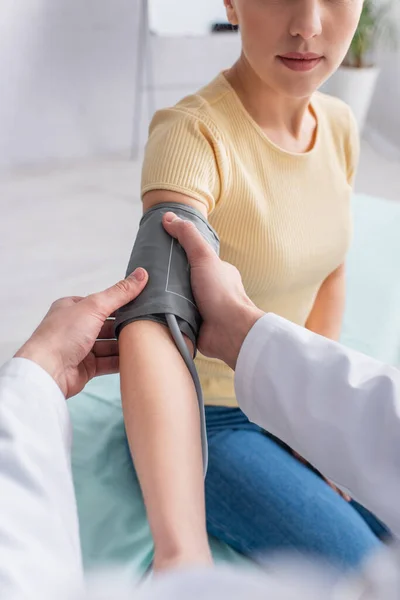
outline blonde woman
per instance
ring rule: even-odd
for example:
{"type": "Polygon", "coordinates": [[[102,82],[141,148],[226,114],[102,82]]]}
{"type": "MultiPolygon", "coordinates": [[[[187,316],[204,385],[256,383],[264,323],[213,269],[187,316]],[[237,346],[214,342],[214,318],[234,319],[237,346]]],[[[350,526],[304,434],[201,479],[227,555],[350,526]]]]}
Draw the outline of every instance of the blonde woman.
{"type": "MultiPolygon", "coordinates": [[[[350,110],[342,102],[316,92],[321,84],[338,68],[348,49],[360,16],[363,0],[224,0],[230,23],[238,26],[244,47],[239,61],[200,91],[182,100],[175,107],[158,112],[153,119],[143,167],[142,192],[144,210],[166,201],[191,205],[206,216],[221,238],[221,257],[240,269],[248,296],[264,311],[273,312],[322,335],[339,339],[345,300],[344,266],[351,236],[350,199],[359,152],[356,127],[350,110]]],[[[191,379],[167,331],[158,323],[136,322],[124,328],[120,337],[122,395],[127,434],[142,488],[155,545],[155,569],[211,563],[207,531],[245,555],[253,556],[284,549],[314,553],[351,569],[377,547],[383,528],[372,515],[341,497],[308,465],[303,464],[290,450],[247,420],[236,404],[233,375],[223,364],[199,356],[197,364],[201,377],[207,409],[210,460],[204,495],[198,412],[191,379]]]]}

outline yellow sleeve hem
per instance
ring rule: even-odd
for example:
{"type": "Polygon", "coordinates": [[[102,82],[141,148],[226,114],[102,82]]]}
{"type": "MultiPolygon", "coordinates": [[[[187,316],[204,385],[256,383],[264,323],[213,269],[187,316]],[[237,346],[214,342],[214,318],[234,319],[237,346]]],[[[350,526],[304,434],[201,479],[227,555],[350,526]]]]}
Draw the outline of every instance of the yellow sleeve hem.
{"type": "Polygon", "coordinates": [[[193,199],[198,201],[204,205],[207,209],[207,214],[210,215],[215,207],[215,199],[210,197],[208,198],[201,194],[197,193],[189,188],[173,184],[165,183],[152,183],[143,187],[141,192],[142,198],[147,193],[151,191],[161,190],[170,191],[183,194],[193,199]]]}

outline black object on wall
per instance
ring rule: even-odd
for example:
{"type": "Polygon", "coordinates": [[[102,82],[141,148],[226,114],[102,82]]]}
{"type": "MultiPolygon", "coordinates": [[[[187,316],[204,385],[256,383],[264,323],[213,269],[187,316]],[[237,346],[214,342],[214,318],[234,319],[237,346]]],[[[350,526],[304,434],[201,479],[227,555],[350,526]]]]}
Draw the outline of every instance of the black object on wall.
{"type": "Polygon", "coordinates": [[[216,22],[212,24],[211,29],[212,33],[234,33],[238,31],[238,26],[234,26],[227,22],[225,23],[216,22]]]}

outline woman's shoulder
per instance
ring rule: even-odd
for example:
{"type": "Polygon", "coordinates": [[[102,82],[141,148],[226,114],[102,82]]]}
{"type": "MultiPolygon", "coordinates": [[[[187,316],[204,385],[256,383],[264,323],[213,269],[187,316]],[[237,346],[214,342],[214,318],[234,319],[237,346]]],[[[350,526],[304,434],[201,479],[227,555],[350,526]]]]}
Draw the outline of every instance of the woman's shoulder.
{"type": "Polygon", "coordinates": [[[174,105],[160,110],[155,113],[150,128],[150,132],[156,127],[164,126],[168,128],[176,126],[179,127],[192,126],[196,123],[201,126],[204,126],[217,134],[221,128],[224,112],[223,105],[230,93],[230,89],[224,83],[222,75],[220,75],[207,85],[192,94],[186,96],[174,105]]]}
{"type": "Polygon", "coordinates": [[[343,157],[349,183],[353,184],[355,174],[358,163],[360,151],[360,143],[358,125],[351,109],[346,103],[335,97],[318,92],[314,96],[313,102],[319,117],[319,122],[328,134],[324,136],[328,143],[333,143],[338,153],[343,157]]]}
{"type": "Polygon", "coordinates": [[[319,116],[325,121],[333,131],[346,137],[354,131],[355,120],[351,109],[345,102],[338,98],[330,95],[319,92],[316,92],[313,97],[313,103],[319,116]]]}

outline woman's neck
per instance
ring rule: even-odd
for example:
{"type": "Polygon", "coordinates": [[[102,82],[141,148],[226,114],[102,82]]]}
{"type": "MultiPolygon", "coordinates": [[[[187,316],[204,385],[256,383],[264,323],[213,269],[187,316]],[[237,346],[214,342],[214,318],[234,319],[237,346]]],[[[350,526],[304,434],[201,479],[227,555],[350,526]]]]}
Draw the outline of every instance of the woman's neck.
{"type": "Polygon", "coordinates": [[[290,98],[276,92],[260,80],[247,62],[243,55],[234,66],[225,74],[227,79],[236,92],[245,108],[250,115],[272,140],[282,146],[282,140],[286,141],[283,145],[285,149],[303,152],[309,149],[313,142],[316,128],[316,118],[310,110],[310,98],[290,98]],[[287,148],[288,145],[293,147],[287,148]]]}

